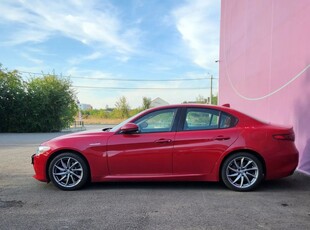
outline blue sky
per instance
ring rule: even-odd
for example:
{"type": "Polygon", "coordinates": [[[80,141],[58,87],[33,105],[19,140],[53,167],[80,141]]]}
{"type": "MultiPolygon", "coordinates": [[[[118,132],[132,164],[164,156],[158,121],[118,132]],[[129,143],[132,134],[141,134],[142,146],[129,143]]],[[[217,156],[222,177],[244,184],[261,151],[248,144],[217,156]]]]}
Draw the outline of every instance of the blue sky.
{"type": "MultiPolygon", "coordinates": [[[[160,97],[172,104],[195,100],[198,95],[209,96],[210,92],[210,80],[201,78],[207,78],[211,75],[218,77],[218,64],[214,61],[219,59],[220,0],[112,0],[108,1],[100,0],[71,0],[65,1],[55,0],[51,1],[29,0],[1,0],[0,5],[0,62],[5,68],[37,73],[55,73],[70,77],[78,98],[81,102],[90,104],[97,108],[113,107],[117,99],[121,96],[126,96],[132,109],[141,105],[143,96],[154,98],[160,97]],[[182,81],[177,79],[191,79],[182,81]],[[105,87],[114,87],[110,89],[105,87]]],[[[217,93],[217,81],[214,80],[215,90],[217,93]]],[[[24,78],[28,78],[29,74],[23,73],[24,78]]]]}

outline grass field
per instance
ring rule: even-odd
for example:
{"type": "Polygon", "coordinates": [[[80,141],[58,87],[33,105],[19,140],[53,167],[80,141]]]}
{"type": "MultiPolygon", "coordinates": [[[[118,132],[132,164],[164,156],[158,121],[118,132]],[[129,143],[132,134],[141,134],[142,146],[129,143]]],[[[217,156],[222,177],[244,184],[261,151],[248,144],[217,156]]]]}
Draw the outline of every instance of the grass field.
{"type": "Polygon", "coordinates": [[[84,118],[83,120],[85,125],[104,124],[117,124],[121,123],[121,122],[126,119],[114,119],[98,118],[93,118],[91,117],[86,119],[84,118]]]}

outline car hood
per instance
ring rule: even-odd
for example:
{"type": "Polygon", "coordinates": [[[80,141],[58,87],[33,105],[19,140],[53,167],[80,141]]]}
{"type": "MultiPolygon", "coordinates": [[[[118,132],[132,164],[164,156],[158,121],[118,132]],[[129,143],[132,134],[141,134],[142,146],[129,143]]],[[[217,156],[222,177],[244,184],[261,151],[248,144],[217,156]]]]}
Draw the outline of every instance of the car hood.
{"type": "Polygon", "coordinates": [[[78,137],[100,135],[108,135],[106,136],[112,135],[110,134],[114,132],[104,131],[102,131],[102,129],[93,129],[95,130],[91,130],[78,132],[67,134],[56,138],[66,137],[64,138],[69,137],[78,137]]]}
{"type": "Polygon", "coordinates": [[[101,131],[103,130],[99,129],[99,130],[95,130],[85,131],[74,133],[63,135],[52,139],[41,144],[44,145],[54,146],[61,147],[68,147],[75,146],[88,145],[92,143],[99,143],[104,146],[108,138],[108,137],[114,134],[114,132],[101,131]]]}

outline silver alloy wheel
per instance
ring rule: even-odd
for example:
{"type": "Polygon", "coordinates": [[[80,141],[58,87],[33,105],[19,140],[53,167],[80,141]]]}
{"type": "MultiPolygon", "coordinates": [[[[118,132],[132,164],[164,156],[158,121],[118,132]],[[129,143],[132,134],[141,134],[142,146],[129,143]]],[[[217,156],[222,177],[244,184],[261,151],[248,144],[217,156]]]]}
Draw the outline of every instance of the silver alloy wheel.
{"type": "Polygon", "coordinates": [[[83,169],[81,163],[75,159],[71,157],[63,157],[59,159],[58,159],[53,166],[52,171],[53,178],[54,178],[57,183],[61,186],[66,188],[70,188],[75,186],[79,184],[83,177],[83,169]]]}
{"type": "Polygon", "coordinates": [[[232,185],[238,188],[243,188],[241,189],[247,188],[254,184],[258,179],[259,175],[259,169],[257,164],[250,158],[244,156],[240,156],[235,158],[230,161],[226,169],[226,176],[229,182],[232,185]]]}

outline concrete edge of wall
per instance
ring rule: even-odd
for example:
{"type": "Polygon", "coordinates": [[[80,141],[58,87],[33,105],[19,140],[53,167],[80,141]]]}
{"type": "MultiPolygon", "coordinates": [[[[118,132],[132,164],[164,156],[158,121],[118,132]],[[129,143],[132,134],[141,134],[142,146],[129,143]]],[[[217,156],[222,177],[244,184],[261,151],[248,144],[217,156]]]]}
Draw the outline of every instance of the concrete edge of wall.
{"type": "Polygon", "coordinates": [[[301,173],[310,177],[310,173],[303,170],[297,169],[296,171],[300,172],[301,173]]]}

